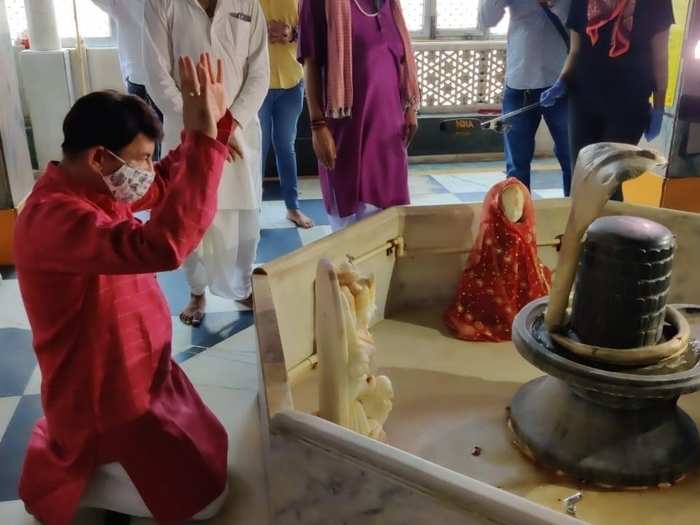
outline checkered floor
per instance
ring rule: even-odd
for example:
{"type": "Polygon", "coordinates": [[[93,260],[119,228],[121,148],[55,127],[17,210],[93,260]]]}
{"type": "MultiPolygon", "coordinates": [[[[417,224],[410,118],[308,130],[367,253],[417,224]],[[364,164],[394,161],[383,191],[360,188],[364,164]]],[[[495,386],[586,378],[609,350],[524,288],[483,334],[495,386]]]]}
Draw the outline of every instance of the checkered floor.
{"type": "MultiPolygon", "coordinates": [[[[3,503],[18,500],[17,485],[28,439],[33,425],[42,413],[39,394],[41,379],[31,345],[31,335],[20,297],[18,285],[12,268],[1,268],[3,280],[0,284],[0,523],[15,524],[3,511],[3,503]]],[[[316,222],[317,226],[309,230],[299,230],[287,221],[278,182],[265,182],[261,222],[262,233],[257,260],[262,264],[316,240],[330,233],[318,181],[313,178],[300,181],[301,209],[316,222]]],[[[412,202],[417,205],[446,204],[465,202],[480,202],[490,186],[504,178],[502,163],[465,163],[459,164],[412,166],[409,180],[412,202]]],[[[210,296],[205,321],[200,328],[184,327],[173,317],[173,356],[179,362],[184,362],[251,326],[253,322],[252,313],[233,302],[210,296]]],[[[533,194],[535,199],[562,197],[561,174],[556,164],[548,160],[535,162],[533,177],[533,194]]],[[[182,271],[160,274],[159,279],[174,316],[186,305],[189,295],[182,271]]]]}

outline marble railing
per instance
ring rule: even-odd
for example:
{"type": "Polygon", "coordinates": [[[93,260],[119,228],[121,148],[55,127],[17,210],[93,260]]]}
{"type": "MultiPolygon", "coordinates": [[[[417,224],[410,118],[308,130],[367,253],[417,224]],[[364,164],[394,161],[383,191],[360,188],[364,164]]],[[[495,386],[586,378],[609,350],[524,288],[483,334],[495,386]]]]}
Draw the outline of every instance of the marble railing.
{"type": "Polygon", "coordinates": [[[329,515],[334,523],[357,523],[471,525],[585,525],[582,521],[551,510],[407,453],[360,435],[316,417],[298,412],[282,412],[271,420],[271,447],[267,465],[284,465],[284,468],[268,469],[272,520],[275,525],[329,523],[329,515]]]}

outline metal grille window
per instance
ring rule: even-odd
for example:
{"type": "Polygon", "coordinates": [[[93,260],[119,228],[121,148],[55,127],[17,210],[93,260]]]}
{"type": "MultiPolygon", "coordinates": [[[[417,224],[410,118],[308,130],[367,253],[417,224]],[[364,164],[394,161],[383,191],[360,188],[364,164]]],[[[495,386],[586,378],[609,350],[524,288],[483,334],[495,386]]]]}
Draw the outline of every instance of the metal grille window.
{"type": "Polygon", "coordinates": [[[401,0],[409,29],[417,39],[457,39],[502,38],[507,31],[508,23],[507,15],[498,26],[490,30],[480,27],[478,21],[478,12],[479,0],[401,0]]]}

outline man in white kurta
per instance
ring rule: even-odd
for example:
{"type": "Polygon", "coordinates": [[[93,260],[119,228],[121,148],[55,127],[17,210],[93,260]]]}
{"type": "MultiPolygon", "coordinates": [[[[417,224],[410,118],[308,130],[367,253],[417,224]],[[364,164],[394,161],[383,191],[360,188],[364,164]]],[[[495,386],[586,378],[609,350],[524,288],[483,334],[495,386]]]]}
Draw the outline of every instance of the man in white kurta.
{"type": "Polygon", "coordinates": [[[232,158],[225,166],[218,194],[218,211],[213,224],[199,247],[186,261],[184,268],[192,296],[191,302],[180,318],[187,324],[199,325],[204,314],[204,300],[206,287],[215,295],[239,301],[249,301],[252,293],[251,277],[260,235],[259,216],[262,194],[261,128],[257,115],[269,87],[269,65],[266,22],[258,0],[146,0],[143,42],[145,67],[149,92],[164,115],[164,154],[179,143],[182,126],[182,104],[176,65],[179,56],[197,56],[205,52],[224,61],[225,85],[228,105],[236,123],[230,146],[232,158]]]}

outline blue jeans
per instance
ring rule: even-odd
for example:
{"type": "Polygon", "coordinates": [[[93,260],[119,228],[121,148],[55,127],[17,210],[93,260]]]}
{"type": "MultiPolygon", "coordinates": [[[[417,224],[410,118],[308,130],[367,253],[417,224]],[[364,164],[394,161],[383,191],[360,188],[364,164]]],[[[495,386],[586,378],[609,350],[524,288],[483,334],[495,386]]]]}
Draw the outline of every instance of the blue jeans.
{"type": "MultiPolygon", "coordinates": [[[[554,152],[562,168],[564,195],[569,196],[571,188],[571,176],[572,168],[569,142],[568,111],[566,99],[561,99],[551,108],[537,108],[511,119],[508,123],[511,127],[505,135],[505,152],[508,176],[517,178],[530,189],[531,165],[535,149],[535,135],[543,117],[554,140],[554,152]]],[[[508,113],[534,103],[538,101],[542,92],[546,89],[518,90],[506,87],[503,103],[503,112],[508,113]]]]}
{"type": "Polygon", "coordinates": [[[265,173],[265,166],[271,145],[274,146],[277,167],[283,196],[287,210],[299,210],[297,182],[297,167],[295,147],[298,120],[303,107],[304,88],[302,81],[294,87],[287,89],[270,89],[264,101],[259,113],[262,129],[262,145],[263,173],[265,173]]]}

